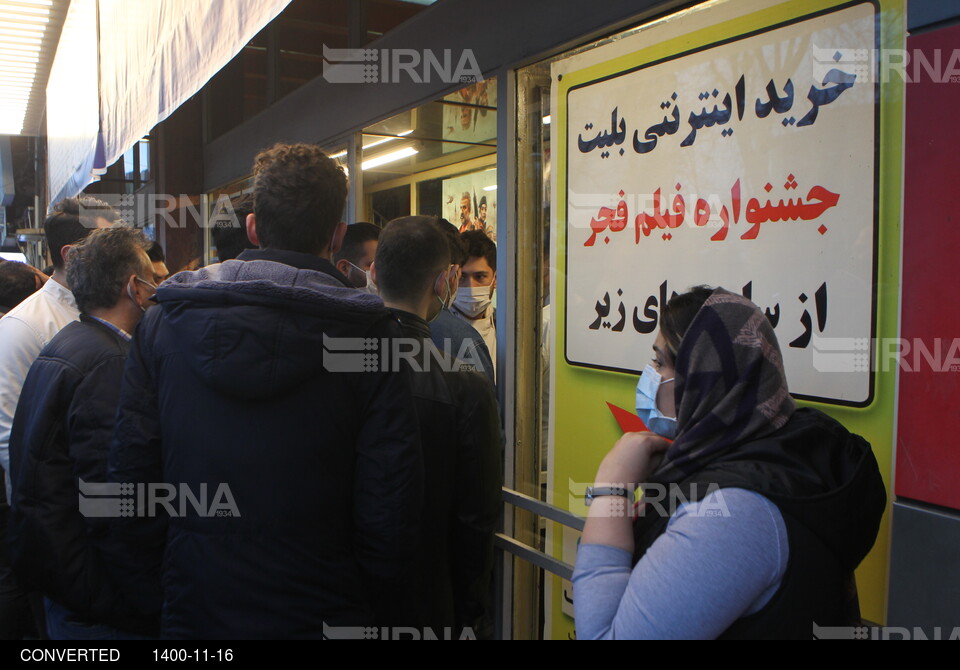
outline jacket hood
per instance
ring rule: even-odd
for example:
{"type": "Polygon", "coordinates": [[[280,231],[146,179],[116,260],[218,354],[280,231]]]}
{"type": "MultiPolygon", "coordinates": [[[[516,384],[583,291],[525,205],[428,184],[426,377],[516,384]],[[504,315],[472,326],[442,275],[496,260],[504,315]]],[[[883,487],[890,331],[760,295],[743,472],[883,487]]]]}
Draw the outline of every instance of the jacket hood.
{"type": "Polygon", "coordinates": [[[834,419],[814,409],[804,408],[796,411],[785,426],[768,437],[742,445],[726,457],[712,463],[695,476],[699,482],[716,481],[722,486],[736,486],[756,491],[773,501],[784,515],[805,526],[831,550],[846,570],[853,570],[873,547],[886,505],[886,489],[870,444],[861,437],[850,432],[834,419]]]}
{"type": "Polygon", "coordinates": [[[277,395],[316,375],[326,373],[323,365],[324,337],[361,337],[377,322],[389,316],[380,298],[348,287],[327,273],[266,260],[231,260],[195,271],[177,273],[157,290],[158,306],[179,350],[186,356],[190,366],[205,382],[226,395],[253,400],[277,395]]]}

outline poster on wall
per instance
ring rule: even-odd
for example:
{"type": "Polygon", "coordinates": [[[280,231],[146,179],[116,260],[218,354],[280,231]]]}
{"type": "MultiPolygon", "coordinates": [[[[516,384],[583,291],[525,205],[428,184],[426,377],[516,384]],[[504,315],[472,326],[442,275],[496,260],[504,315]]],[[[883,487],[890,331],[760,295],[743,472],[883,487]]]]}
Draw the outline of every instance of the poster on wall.
{"type": "MultiPolygon", "coordinates": [[[[878,70],[883,49],[903,49],[905,37],[903,1],[739,0],[701,4],[625,36],[551,64],[552,180],[551,318],[552,322],[547,501],[584,516],[583,495],[603,457],[631,422],[639,374],[651,359],[662,306],[674,295],[697,285],[721,286],[749,297],[764,311],[780,343],[791,393],[802,403],[821,409],[870,442],[883,473],[890,473],[897,367],[879,368],[878,344],[897,338],[902,176],[903,80],[884,80],[878,70]]],[[[884,617],[888,526],[884,521],[874,550],[857,571],[863,615],[878,621],[884,617]]],[[[554,577],[544,594],[549,637],[575,637],[568,583],[554,577]]],[[[570,563],[571,531],[548,523],[547,547],[570,563]]]]}
{"type": "Polygon", "coordinates": [[[443,138],[442,153],[448,153],[462,149],[468,144],[487,143],[495,143],[496,135],[496,82],[493,78],[476,82],[443,98],[443,138]]]}
{"type": "Polygon", "coordinates": [[[443,180],[442,185],[442,216],[458,227],[461,233],[470,230],[482,230],[495,242],[497,194],[496,168],[490,168],[484,170],[443,180]]]}
{"type": "Polygon", "coordinates": [[[871,375],[865,346],[857,366],[857,346],[868,343],[873,334],[877,210],[876,143],[877,84],[869,79],[869,69],[851,62],[853,54],[871,53],[876,47],[875,11],[871,3],[860,4],[765,31],[572,88],[567,92],[567,267],[566,360],[573,365],[640,373],[657,332],[659,310],[671,295],[698,284],[720,285],[745,294],[764,309],[781,343],[785,367],[795,395],[860,406],[870,401],[871,375]],[[849,349],[849,358],[829,355],[849,349]]]}

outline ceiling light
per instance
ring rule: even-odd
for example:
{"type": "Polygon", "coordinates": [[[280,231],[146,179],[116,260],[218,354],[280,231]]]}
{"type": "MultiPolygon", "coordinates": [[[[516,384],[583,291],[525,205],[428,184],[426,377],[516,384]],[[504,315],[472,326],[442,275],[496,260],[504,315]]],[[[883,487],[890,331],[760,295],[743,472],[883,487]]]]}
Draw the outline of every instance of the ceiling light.
{"type": "Polygon", "coordinates": [[[383,154],[363,162],[361,169],[366,170],[400,160],[417,154],[419,151],[413,147],[407,147],[405,148],[383,154]]]}
{"type": "Polygon", "coordinates": [[[0,44],[0,52],[6,53],[19,54],[26,52],[31,52],[38,53],[42,50],[39,42],[35,42],[28,44],[20,44],[12,45],[0,44]]]}
{"type": "Polygon", "coordinates": [[[35,16],[23,14],[17,14],[8,12],[0,11],[0,19],[11,20],[19,22],[45,24],[49,22],[49,12],[43,16],[35,16]]]}
{"type": "Polygon", "coordinates": [[[25,73],[34,74],[36,71],[36,64],[17,63],[9,62],[10,63],[0,62],[0,73],[8,72],[9,73],[25,73]]]}
{"type": "Polygon", "coordinates": [[[39,59],[37,55],[8,54],[4,53],[0,49],[0,63],[5,62],[17,62],[38,63],[39,59]]]}
{"type": "Polygon", "coordinates": [[[18,2],[16,5],[12,5],[8,4],[0,5],[0,9],[14,11],[14,12],[32,14],[38,14],[46,16],[49,15],[49,9],[33,6],[27,6],[18,2]]]}

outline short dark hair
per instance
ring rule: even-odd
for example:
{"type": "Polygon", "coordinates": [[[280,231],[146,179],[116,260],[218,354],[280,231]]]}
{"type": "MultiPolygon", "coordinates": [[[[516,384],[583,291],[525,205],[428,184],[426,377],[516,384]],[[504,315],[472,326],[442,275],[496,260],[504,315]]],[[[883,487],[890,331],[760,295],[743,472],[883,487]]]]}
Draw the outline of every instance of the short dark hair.
{"type": "Polygon", "coordinates": [[[688,292],[673,296],[661,310],[660,321],[660,330],[667,344],[668,352],[673,362],[676,358],[682,339],[699,310],[716,289],[705,285],[692,287],[688,292]]]}
{"type": "Polygon", "coordinates": [[[495,273],[496,270],[496,247],[495,243],[491,241],[485,232],[478,230],[470,230],[461,233],[461,239],[466,247],[467,259],[478,257],[484,258],[495,273]]]}
{"type": "Polygon", "coordinates": [[[386,225],[381,235],[375,260],[378,288],[382,296],[389,300],[420,298],[430,287],[439,274],[450,265],[449,246],[434,222],[436,217],[420,216],[411,216],[395,219],[386,225]]]}
{"type": "Polygon", "coordinates": [[[137,251],[146,251],[149,242],[139,229],[124,227],[116,227],[96,230],[69,250],[66,269],[68,281],[80,311],[88,313],[95,309],[112,307],[116,304],[124,285],[131,275],[152,276],[152,269],[137,251]]]}
{"type": "Polygon", "coordinates": [[[97,228],[97,219],[102,218],[113,224],[120,218],[117,212],[107,203],[91,197],[65,199],[55,205],[54,210],[44,221],[44,232],[54,270],[62,269],[65,265],[60,252],[64,246],[72,245],[83,239],[93,230],[97,228]]]}
{"type": "Polygon", "coordinates": [[[371,241],[377,241],[381,234],[381,229],[377,226],[368,222],[356,222],[348,226],[340,249],[334,256],[335,261],[346,259],[352,263],[356,263],[360,256],[365,243],[371,241]]]}
{"type": "Polygon", "coordinates": [[[467,262],[467,250],[457,227],[445,218],[434,218],[434,225],[442,232],[450,247],[451,263],[462,266],[467,262]]]}
{"type": "Polygon", "coordinates": [[[244,250],[256,247],[248,238],[246,228],[246,220],[248,215],[254,211],[254,199],[252,194],[245,194],[221,207],[216,216],[211,231],[211,235],[217,251],[217,257],[220,262],[234,259],[244,250]]]}
{"type": "Polygon", "coordinates": [[[164,251],[159,242],[153,241],[146,250],[148,256],[152,263],[165,262],[165,256],[164,251]]]}
{"type": "Polygon", "coordinates": [[[15,307],[37,290],[37,276],[34,270],[25,263],[12,261],[0,261],[0,310],[7,311],[15,307]]]}
{"type": "Polygon", "coordinates": [[[254,195],[257,232],[261,247],[318,254],[328,248],[346,202],[347,182],[342,168],[313,144],[278,144],[258,154],[254,164],[254,195]]]}

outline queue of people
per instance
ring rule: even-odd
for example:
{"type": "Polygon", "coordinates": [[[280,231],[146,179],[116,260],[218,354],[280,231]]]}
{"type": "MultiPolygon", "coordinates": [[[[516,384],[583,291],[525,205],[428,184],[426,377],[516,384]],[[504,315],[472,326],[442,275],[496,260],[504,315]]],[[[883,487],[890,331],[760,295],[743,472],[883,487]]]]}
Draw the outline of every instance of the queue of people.
{"type": "Polygon", "coordinates": [[[364,239],[352,240],[340,218],[348,191],[341,167],[312,145],[277,145],[256,157],[253,211],[242,221],[252,246],[233,259],[173,276],[157,287],[165,263],[139,231],[112,222],[106,211],[76,199],[63,204],[44,225],[56,270],[43,289],[8,313],[0,324],[3,346],[3,468],[10,475],[5,584],[22,596],[18,608],[39,593],[43,631],[54,639],[221,638],[302,638],[335,636],[338,627],[389,625],[490,634],[493,537],[501,512],[501,431],[496,395],[479,356],[464,364],[456,341],[433,346],[429,324],[452,306],[459,288],[462,248],[429,216],[392,222],[379,236],[358,225],[364,239]],[[413,345],[420,347],[414,356],[390,356],[413,345]],[[358,342],[371,353],[342,354],[358,342]]]}
{"type": "MultiPolygon", "coordinates": [[[[493,535],[501,519],[502,430],[494,386],[496,246],[481,230],[464,231],[437,217],[409,216],[379,226],[339,221],[348,192],[344,171],[313,145],[276,145],[255,158],[253,198],[232,213],[238,226],[216,225],[218,264],[169,275],[161,249],[99,202],[73,199],[60,204],[44,224],[53,263],[53,276],[0,264],[12,304],[0,324],[0,462],[7,477],[0,558],[0,623],[3,637],[42,636],[65,639],[336,637],[359,626],[420,627],[490,636],[493,535]]],[[[652,361],[637,383],[637,412],[650,430],[626,434],[603,459],[586,497],[590,507],[573,577],[577,631],[580,638],[808,637],[811,625],[855,625],[859,619],[853,571],[873,545],[886,502],[884,485],[869,444],[820,412],[798,408],[791,397],[774,331],[756,304],[722,289],[703,286],[673,297],[663,309],[652,361]],[[679,490],[685,503],[665,509],[650,497],[657,486],[679,490]]]]}

